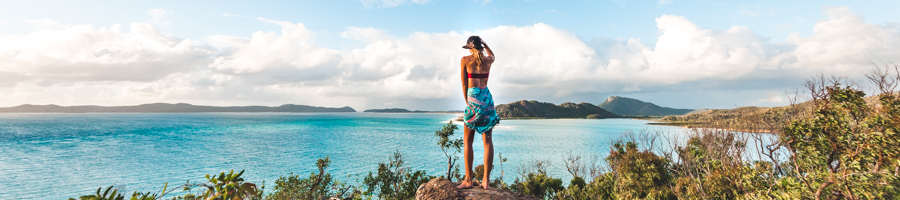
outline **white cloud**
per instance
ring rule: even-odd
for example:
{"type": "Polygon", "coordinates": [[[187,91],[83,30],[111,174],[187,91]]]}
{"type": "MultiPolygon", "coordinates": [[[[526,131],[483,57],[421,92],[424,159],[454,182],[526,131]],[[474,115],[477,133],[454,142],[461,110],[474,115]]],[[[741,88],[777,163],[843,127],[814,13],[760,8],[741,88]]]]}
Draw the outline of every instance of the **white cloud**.
{"type": "Polygon", "coordinates": [[[188,40],[184,40],[164,36],[149,24],[135,23],[128,28],[129,32],[123,32],[121,26],[116,25],[106,28],[95,29],[88,25],[79,25],[60,28],[47,28],[22,36],[0,35],[0,71],[21,75],[23,80],[41,81],[47,83],[73,81],[151,81],[169,74],[203,66],[214,52],[203,44],[188,40]]]}
{"type": "Polygon", "coordinates": [[[163,20],[164,15],[171,14],[174,12],[163,9],[152,9],[148,12],[152,17],[150,22],[154,24],[163,25],[167,25],[170,23],[167,21],[163,20]]]}
{"type": "Polygon", "coordinates": [[[257,73],[296,69],[307,69],[327,64],[337,52],[316,47],[308,41],[314,35],[301,23],[295,24],[288,22],[258,18],[262,21],[282,26],[281,34],[274,32],[254,32],[250,38],[242,38],[231,36],[224,36],[218,35],[210,37],[213,43],[223,47],[228,54],[217,58],[209,67],[220,71],[235,74],[257,73]]]}
{"type": "Polygon", "coordinates": [[[0,104],[8,106],[25,103],[88,104],[118,105],[154,102],[182,102],[217,105],[272,105],[291,103],[325,106],[351,106],[357,109],[392,107],[404,107],[414,109],[453,109],[462,104],[459,83],[459,59],[469,53],[460,47],[469,35],[481,35],[498,56],[491,73],[491,88],[498,102],[532,99],[547,101],[592,101],[588,98],[604,99],[603,94],[655,92],[681,88],[692,90],[741,90],[754,91],[748,103],[784,104],[782,96],[770,95],[781,87],[797,87],[778,83],[801,80],[817,73],[833,74],[860,77],[872,62],[900,60],[900,30],[895,26],[869,24],[846,8],[828,8],[823,11],[828,17],[819,21],[808,38],[793,34],[784,42],[772,42],[744,26],[734,26],[725,31],[700,28],[685,17],[664,15],[656,19],[660,34],[655,45],[648,46],[635,39],[596,38],[587,43],[570,32],[542,23],[526,26],[502,26],[470,32],[425,33],[417,32],[404,36],[391,35],[388,31],[372,28],[349,27],[339,36],[365,43],[364,47],[347,50],[336,50],[318,46],[315,42],[316,34],[301,23],[258,18],[262,22],[280,25],[281,31],[255,32],[248,37],[220,35],[210,36],[210,45],[161,35],[151,24],[134,23],[126,32],[118,25],[98,29],[84,25],[64,26],[51,23],[51,27],[22,36],[0,35],[0,104]]]}
{"type": "Polygon", "coordinates": [[[767,94],[765,98],[758,99],[757,101],[761,102],[768,103],[782,104],[787,103],[786,100],[786,96],[782,94],[780,94],[776,92],[769,92],[771,93],[767,94]]]}
{"type": "MultiPolygon", "coordinates": [[[[430,2],[430,0],[355,0],[361,3],[367,8],[382,8],[395,7],[406,4],[417,4],[421,5],[430,2]]],[[[490,0],[486,0],[485,3],[488,3],[486,2],[490,0]]]]}
{"type": "Polygon", "coordinates": [[[828,17],[819,21],[814,28],[814,34],[807,38],[801,37],[797,34],[793,34],[788,37],[788,43],[796,46],[792,53],[796,61],[795,67],[810,68],[828,74],[854,75],[867,70],[860,70],[874,62],[893,61],[900,60],[900,52],[896,47],[900,46],[900,27],[877,25],[865,23],[861,15],[853,13],[846,7],[838,7],[836,8],[827,8],[823,11],[828,17]]]}

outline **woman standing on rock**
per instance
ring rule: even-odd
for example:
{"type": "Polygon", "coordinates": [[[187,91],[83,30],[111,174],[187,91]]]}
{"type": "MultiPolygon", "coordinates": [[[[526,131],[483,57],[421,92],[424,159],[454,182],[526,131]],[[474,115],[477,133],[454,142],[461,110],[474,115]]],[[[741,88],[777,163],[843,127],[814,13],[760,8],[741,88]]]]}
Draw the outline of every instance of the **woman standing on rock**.
{"type": "Polygon", "coordinates": [[[481,133],[484,144],[484,168],[483,179],[480,184],[485,190],[489,188],[489,179],[492,166],[493,156],[492,129],[500,120],[496,113],[492,96],[487,87],[488,77],[492,64],[495,58],[493,53],[486,43],[478,36],[469,36],[466,45],[462,47],[469,50],[471,55],[461,58],[461,77],[463,89],[467,106],[464,116],[464,146],[465,168],[465,178],[457,188],[468,188],[473,187],[472,174],[473,155],[472,144],[474,137],[474,132],[481,133]],[[484,55],[486,49],[487,56],[484,55]]]}

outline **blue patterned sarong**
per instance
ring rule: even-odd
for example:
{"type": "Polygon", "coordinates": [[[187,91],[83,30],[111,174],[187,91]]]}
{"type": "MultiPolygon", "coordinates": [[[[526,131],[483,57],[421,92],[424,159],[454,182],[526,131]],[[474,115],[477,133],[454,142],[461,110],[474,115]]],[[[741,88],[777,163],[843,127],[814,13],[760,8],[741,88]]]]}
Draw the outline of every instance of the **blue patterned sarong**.
{"type": "Polygon", "coordinates": [[[484,133],[491,130],[495,125],[499,123],[500,119],[496,113],[492,96],[488,88],[473,87],[467,89],[467,108],[465,109],[464,122],[467,127],[479,133],[484,133]]]}

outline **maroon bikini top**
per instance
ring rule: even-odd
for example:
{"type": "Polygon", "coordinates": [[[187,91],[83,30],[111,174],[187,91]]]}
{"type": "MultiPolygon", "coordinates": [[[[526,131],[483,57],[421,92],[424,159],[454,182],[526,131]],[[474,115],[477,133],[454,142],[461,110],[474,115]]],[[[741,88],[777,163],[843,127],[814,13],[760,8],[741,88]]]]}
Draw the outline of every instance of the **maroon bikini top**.
{"type": "Polygon", "coordinates": [[[480,74],[472,73],[467,73],[467,77],[470,78],[488,78],[489,74],[489,73],[480,74]]]}

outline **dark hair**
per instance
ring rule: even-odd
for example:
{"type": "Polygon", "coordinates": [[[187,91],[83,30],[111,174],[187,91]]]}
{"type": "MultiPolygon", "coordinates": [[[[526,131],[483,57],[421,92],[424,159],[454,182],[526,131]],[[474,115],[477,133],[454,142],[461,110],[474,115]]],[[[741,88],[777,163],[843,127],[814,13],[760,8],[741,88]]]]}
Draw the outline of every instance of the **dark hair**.
{"type": "Polygon", "coordinates": [[[461,47],[467,49],[469,49],[474,48],[480,51],[481,50],[484,48],[482,43],[482,39],[478,36],[473,35],[468,38],[465,46],[461,47]]]}

